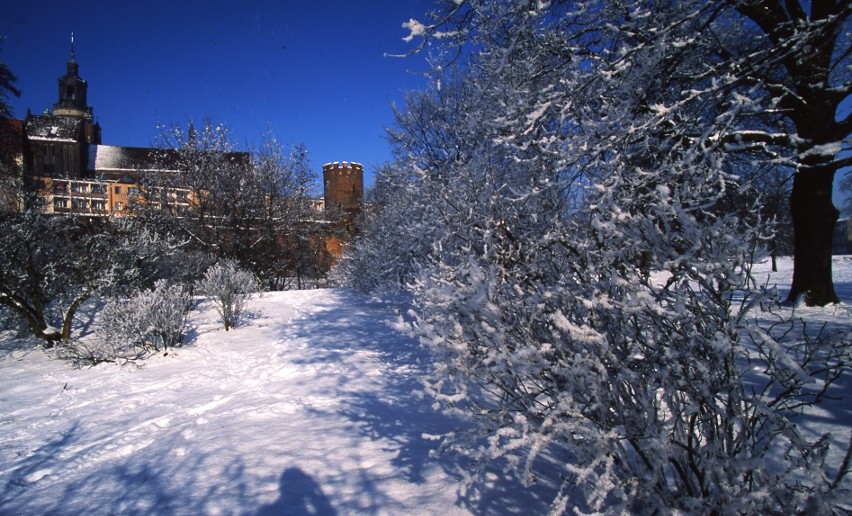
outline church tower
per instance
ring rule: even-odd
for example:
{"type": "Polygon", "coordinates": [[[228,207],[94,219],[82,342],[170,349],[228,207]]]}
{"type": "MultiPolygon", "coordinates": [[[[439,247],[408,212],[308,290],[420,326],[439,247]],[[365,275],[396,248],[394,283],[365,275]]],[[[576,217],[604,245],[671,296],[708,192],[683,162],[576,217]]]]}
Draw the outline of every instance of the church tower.
{"type": "Polygon", "coordinates": [[[54,104],[53,115],[80,118],[91,117],[92,108],[87,105],[87,83],[79,75],[78,65],[75,60],[74,43],[74,38],[72,33],[71,38],[70,57],[67,63],[66,74],[58,79],[59,87],[59,91],[58,102],[54,104]]]}
{"type": "Polygon", "coordinates": [[[72,32],[70,48],[70,56],[66,66],[66,74],[58,79],[58,100],[53,107],[53,115],[83,120],[84,140],[89,144],[100,144],[100,124],[93,123],[92,108],[87,105],[87,82],[79,76],[79,66],[75,60],[74,37],[72,32]]]}
{"type": "Polygon", "coordinates": [[[101,132],[99,124],[93,121],[92,108],[87,105],[87,82],[80,77],[74,53],[74,38],[71,34],[71,51],[65,74],[59,78],[59,96],[51,114],[33,115],[28,111],[24,123],[24,132],[26,140],[24,151],[25,168],[32,177],[48,177],[81,178],[87,175],[89,147],[101,144],[101,132]]]}

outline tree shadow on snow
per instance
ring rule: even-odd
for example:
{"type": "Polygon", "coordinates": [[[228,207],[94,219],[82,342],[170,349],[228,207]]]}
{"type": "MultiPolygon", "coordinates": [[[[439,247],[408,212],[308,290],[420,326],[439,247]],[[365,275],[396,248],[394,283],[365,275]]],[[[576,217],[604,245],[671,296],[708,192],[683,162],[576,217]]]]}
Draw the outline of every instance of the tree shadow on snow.
{"type": "Polygon", "coordinates": [[[29,453],[15,465],[5,470],[0,478],[3,483],[0,493],[0,514],[10,514],[14,512],[11,508],[16,506],[20,508],[27,507],[18,505],[20,499],[28,490],[30,485],[48,476],[61,473],[61,467],[57,458],[60,452],[78,440],[79,424],[75,422],[68,430],[60,433],[54,438],[47,441],[41,446],[29,453]]]}
{"type": "Polygon", "coordinates": [[[72,334],[77,337],[83,337],[92,334],[96,326],[98,314],[100,313],[106,304],[106,301],[96,299],[85,302],[76,312],[72,325],[72,334]]]}
{"type": "Polygon", "coordinates": [[[377,380],[383,383],[380,390],[346,392],[347,400],[339,412],[355,424],[362,435],[373,441],[381,440],[391,443],[390,451],[397,453],[391,462],[411,484],[424,484],[429,466],[438,466],[449,476],[458,480],[457,505],[478,514],[546,513],[550,503],[556,495],[556,488],[546,481],[528,488],[512,475],[503,473],[497,465],[487,470],[487,475],[464,487],[458,468],[466,463],[461,457],[447,453],[434,455],[440,443],[423,435],[439,435],[466,427],[465,422],[433,410],[429,402],[417,393],[422,387],[420,379],[427,372],[432,360],[431,355],[413,338],[401,335],[388,326],[396,317],[391,307],[351,292],[338,291],[338,302],[303,319],[295,321],[282,332],[307,342],[310,349],[305,358],[295,362],[315,365],[337,362],[346,369],[339,382],[341,387],[353,379],[378,374],[374,371],[356,371],[349,358],[358,350],[373,351],[384,365],[377,380]]]}
{"type": "Polygon", "coordinates": [[[248,326],[250,321],[254,321],[260,319],[265,315],[262,310],[258,309],[244,309],[240,316],[239,321],[238,327],[248,326]]]}
{"type": "Polygon", "coordinates": [[[81,435],[82,429],[76,424],[57,438],[46,443],[14,469],[7,481],[0,492],[0,514],[47,514],[58,515],[97,514],[203,514],[217,513],[236,514],[238,508],[251,507],[257,496],[246,488],[246,481],[251,480],[240,458],[233,459],[215,474],[215,480],[210,483],[211,461],[217,464],[219,458],[206,453],[179,459],[160,455],[158,451],[150,454],[145,450],[130,455],[105,458],[102,464],[98,457],[101,447],[89,445],[81,435]]]}
{"type": "Polygon", "coordinates": [[[174,512],[179,506],[179,497],[170,493],[168,481],[154,466],[129,462],[101,469],[97,468],[87,475],[77,476],[70,465],[78,455],[98,451],[89,445],[79,446],[84,441],[80,425],[75,422],[71,427],[46,442],[10,471],[3,473],[7,478],[0,494],[0,514],[79,514],[88,512],[93,508],[104,510],[108,508],[117,513],[133,514],[174,512]],[[57,489],[62,489],[62,496],[55,495],[57,489]],[[67,481],[67,475],[72,475],[73,481],[67,481]]]}
{"type": "MultiPolygon", "coordinates": [[[[19,353],[28,353],[41,348],[44,342],[29,335],[24,331],[19,332],[11,330],[4,331],[0,330],[0,359],[5,359],[19,353]]],[[[20,359],[21,355],[16,358],[20,359]]]]}

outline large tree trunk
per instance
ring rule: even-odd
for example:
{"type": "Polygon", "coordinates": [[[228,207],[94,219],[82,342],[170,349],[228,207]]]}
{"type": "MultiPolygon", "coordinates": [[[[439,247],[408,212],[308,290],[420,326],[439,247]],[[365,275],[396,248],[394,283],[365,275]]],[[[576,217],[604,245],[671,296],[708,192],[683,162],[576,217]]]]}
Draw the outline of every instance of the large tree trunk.
{"type": "Polygon", "coordinates": [[[798,138],[807,145],[795,148],[800,161],[794,180],[791,202],[794,237],[794,269],[792,287],[787,301],[795,302],[802,298],[808,306],[819,306],[839,302],[832,281],[831,251],[833,230],[839,215],[831,200],[834,175],[839,166],[834,157],[826,155],[826,145],[833,145],[845,139],[852,129],[852,118],[845,114],[843,120],[837,119],[839,107],[849,95],[849,81],[839,72],[832,78],[832,70],[845,68],[848,64],[847,46],[840,43],[848,36],[848,24],[852,11],[849,1],[829,0],[806,2],[802,0],[737,0],[731,2],[740,13],[754,21],[767,36],[769,44],[778,52],[786,77],[777,69],[766,70],[758,80],[768,85],[768,90],[781,101],[779,105],[795,126],[798,138]]]}
{"type": "Polygon", "coordinates": [[[794,267],[792,285],[787,301],[795,304],[803,295],[805,303],[809,306],[821,306],[839,302],[832,280],[832,239],[834,227],[839,215],[832,201],[832,190],[835,171],[829,167],[819,167],[796,171],[790,203],[794,234],[794,267]]]}

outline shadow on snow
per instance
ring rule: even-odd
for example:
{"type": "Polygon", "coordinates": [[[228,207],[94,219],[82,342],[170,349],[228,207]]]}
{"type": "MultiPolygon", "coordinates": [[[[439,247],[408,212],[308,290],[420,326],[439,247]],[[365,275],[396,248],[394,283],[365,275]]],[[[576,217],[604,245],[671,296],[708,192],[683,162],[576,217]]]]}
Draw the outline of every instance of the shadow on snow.
{"type": "MultiPolygon", "coordinates": [[[[512,473],[503,473],[499,463],[488,469],[483,477],[475,479],[472,485],[464,485],[459,469],[465,467],[466,460],[449,453],[436,454],[440,442],[426,438],[423,434],[438,435],[463,428],[466,423],[432,409],[430,401],[419,394],[422,385],[420,379],[428,373],[432,357],[415,339],[400,334],[389,327],[394,316],[392,308],[385,304],[345,290],[338,290],[333,304],[319,307],[315,313],[297,321],[282,331],[295,339],[305,339],[308,343],[308,351],[298,363],[309,364],[325,364],[336,362],[345,367],[348,380],[340,376],[339,387],[346,389],[346,383],[376,374],[372,371],[356,371],[349,367],[354,361],[349,360],[356,352],[372,352],[385,367],[374,380],[382,383],[381,388],[346,393],[346,402],[340,407],[340,414],[353,422],[361,435],[373,441],[381,440],[389,444],[387,450],[396,453],[391,462],[414,486],[425,483],[430,466],[440,467],[445,473],[458,480],[457,505],[476,514],[546,513],[550,503],[556,495],[556,488],[546,479],[538,485],[526,487],[512,473]]],[[[378,507],[383,506],[377,498],[378,507]]]]}
{"type": "MultiPolygon", "coordinates": [[[[321,480],[304,472],[319,465],[287,463],[278,479],[277,500],[261,506],[259,494],[271,500],[272,491],[257,490],[264,485],[273,486],[276,477],[265,472],[260,479],[250,469],[258,457],[241,456],[224,441],[200,453],[175,455],[180,426],[148,437],[146,444],[130,449],[142,441],[121,440],[120,436],[93,436],[84,421],[76,421],[44,440],[37,450],[15,450],[14,437],[7,441],[9,447],[1,452],[9,464],[0,470],[0,514],[48,513],[53,514],[80,514],[95,510],[126,514],[191,514],[216,513],[301,514],[374,513],[391,510],[420,497],[428,511],[430,478],[434,474],[457,479],[456,506],[476,514],[544,513],[556,492],[546,480],[528,489],[517,479],[495,467],[469,486],[462,483],[457,469],[465,464],[459,457],[448,454],[434,456],[438,443],[422,434],[442,434],[464,426],[464,422],[439,413],[416,394],[431,363],[430,355],[413,339],[394,332],[387,324],[395,316],[388,306],[345,291],[338,291],[310,314],[280,327],[280,336],[306,342],[305,352],[300,351],[296,363],[315,367],[319,374],[337,374],[336,384],[339,403],[332,409],[350,423],[360,439],[379,444],[390,456],[390,475],[364,468],[336,481],[334,475],[321,480]],[[339,499],[340,490],[356,489],[356,499],[339,499]],[[408,502],[394,499],[404,492],[408,502]]],[[[365,463],[375,458],[362,453],[365,463]]]]}

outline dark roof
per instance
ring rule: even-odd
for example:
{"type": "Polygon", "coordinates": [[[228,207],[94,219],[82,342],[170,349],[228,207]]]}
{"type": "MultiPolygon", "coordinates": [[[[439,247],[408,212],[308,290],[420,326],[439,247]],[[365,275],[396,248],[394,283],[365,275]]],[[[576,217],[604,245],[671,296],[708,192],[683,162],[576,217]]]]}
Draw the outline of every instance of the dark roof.
{"type": "Polygon", "coordinates": [[[78,141],[80,137],[82,120],[76,118],[48,115],[29,116],[25,122],[25,129],[27,137],[32,140],[78,141]]]}

